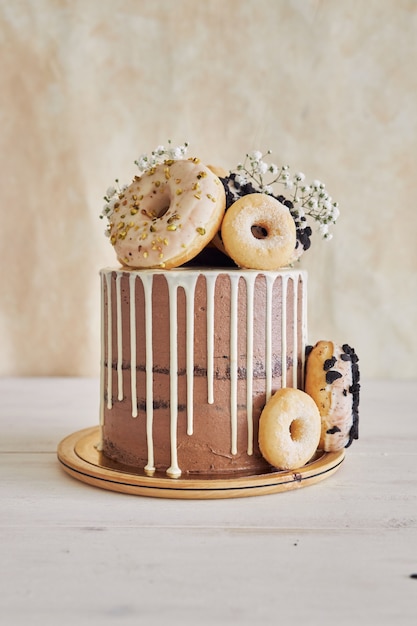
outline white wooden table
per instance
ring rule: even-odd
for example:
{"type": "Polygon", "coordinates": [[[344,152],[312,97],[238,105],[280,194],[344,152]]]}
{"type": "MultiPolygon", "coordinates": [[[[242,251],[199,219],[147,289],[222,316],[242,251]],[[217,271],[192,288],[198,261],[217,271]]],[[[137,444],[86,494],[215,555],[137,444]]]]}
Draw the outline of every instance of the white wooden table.
{"type": "Polygon", "coordinates": [[[417,554],[417,382],[362,382],[360,438],[349,450],[345,461],[335,475],[315,485],[290,492],[240,499],[200,501],[155,499],[109,492],[82,483],[65,474],[56,460],[57,443],[67,435],[98,423],[98,381],[89,379],[0,379],[1,406],[0,621],[8,626],[109,624],[138,625],[266,624],[417,625],[417,554]]]}

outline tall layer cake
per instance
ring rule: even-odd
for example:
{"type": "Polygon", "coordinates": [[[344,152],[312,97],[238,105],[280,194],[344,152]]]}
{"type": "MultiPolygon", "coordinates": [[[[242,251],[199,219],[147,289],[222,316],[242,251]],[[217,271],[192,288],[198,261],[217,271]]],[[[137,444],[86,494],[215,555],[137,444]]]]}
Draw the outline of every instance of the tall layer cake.
{"type": "Polygon", "coordinates": [[[282,387],[302,387],[306,333],[306,274],[298,269],[275,271],[182,268],[175,271],[108,269],[102,271],[102,405],[103,451],[105,455],[121,463],[143,469],[150,474],[159,469],[174,477],[184,474],[218,474],[245,471],[257,472],[267,470],[269,465],[259,452],[258,428],[261,411],[274,391],[282,387]]]}
{"type": "Polygon", "coordinates": [[[197,158],[185,158],[187,144],[176,148],[159,147],[150,156],[144,155],[136,162],[140,172],[129,185],[108,189],[103,215],[108,219],[107,233],[121,267],[101,271],[102,323],[101,400],[101,452],[107,460],[145,475],[218,477],[261,474],[279,469],[297,469],[310,461],[320,447],[325,451],[338,451],[358,436],[359,373],[356,353],[350,346],[323,342],[307,349],[307,277],[297,265],[302,254],[309,249],[312,232],[309,221],[318,222],[320,234],[329,240],[329,226],[337,220],[338,209],[319,180],[307,186],[301,173],[290,176],[288,167],[267,164],[261,152],[251,152],[235,172],[205,165],[197,158]],[[283,184],[285,196],[275,193],[275,184],[283,184]]]}

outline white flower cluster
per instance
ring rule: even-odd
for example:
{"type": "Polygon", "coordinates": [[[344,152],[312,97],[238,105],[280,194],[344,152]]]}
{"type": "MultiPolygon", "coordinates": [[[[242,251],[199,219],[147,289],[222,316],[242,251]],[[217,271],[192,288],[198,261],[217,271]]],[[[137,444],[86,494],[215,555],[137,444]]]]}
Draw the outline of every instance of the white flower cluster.
{"type": "MultiPolygon", "coordinates": [[[[151,152],[151,155],[143,154],[134,162],[141,174],[151,169],[151,168],[168,160],[180,160],[185,157],[188,147],[187,142],[179,146],[171,146],[171,142],[169,139],[167,148],[161,145],[151,152]]],[[[113,213],[115,208],[128,185],[127,184],[120,186],[117,178],[114,186],[108,188],[104,197],[105,202],[100,218],[106,217],[110,218],[113,213]]],[[[109,236],[109,228],[105,232],[106,236],[109,236]]]]}
{"type": "Polygon", "coordinates": [[[183,145],[177,146],[171,146],[171,141],[168,139],[168,149],[161,145],[151,152],[151,155],[143,154],[134,162],[142,173],[147,171],[153,167],[167,160],[182,160],[186,155],[189,143],[185,142],[183,145]]]}
{"type": "Polygon", "coordinates": [[[253,181],[261,192],[273,195],[274,191],[273,185],[277,183],[282,184],[287,191],[286,198],[292,202],[293,206],[292,213],[297,222],[308,216],[318,222],[318,229],[323,238],[328,240],[332,238],[329,228],[330,224],[334,224],[339,216],[339,209],[337,204],[326,191],[324,183],[315,180],[309,185],[305,183],[305,176],[301,171],[291,175],[288,164],[279,167],[275,164],[266,162],[264,158],[272,152],[270,150],[265,154],[259,151],[248,152],[244,163],[237,166],[236,182],[241,185],[253,181]],[[268,175],[268,181],[264,180],[268,175]]]}

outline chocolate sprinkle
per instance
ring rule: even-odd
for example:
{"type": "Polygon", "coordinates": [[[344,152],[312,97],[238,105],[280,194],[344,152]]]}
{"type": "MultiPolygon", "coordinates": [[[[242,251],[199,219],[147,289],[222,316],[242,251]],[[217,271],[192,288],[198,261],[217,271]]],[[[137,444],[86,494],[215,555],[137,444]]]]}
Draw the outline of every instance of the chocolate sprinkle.
{"type": "Polygon", "coordinates": [[[327,371],[331,369],[336,363],[336,357],[333,356],[332,358],[328,359],[325,360],[323,366],[324,371],[327,371]]]}
{"type": "Polygon", "coordinates": [[[342,374],[339,372],[332,370],[326,372],[326,382],[327,384],[331,384],[336,380],[342,377],[342,374]]]}
{"type": "Polygon", "coordinates": [[[334,426],[326,431],[327,434],[336,434],[337,432],[341,432],[341,429],[339,427],[335,426],[334,426]]]}

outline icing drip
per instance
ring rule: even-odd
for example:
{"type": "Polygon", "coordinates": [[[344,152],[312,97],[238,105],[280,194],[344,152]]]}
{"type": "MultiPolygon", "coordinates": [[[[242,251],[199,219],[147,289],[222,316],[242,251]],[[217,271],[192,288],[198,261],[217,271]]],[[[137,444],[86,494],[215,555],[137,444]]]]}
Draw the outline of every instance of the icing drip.
{"type": "Polygon", "coordinates": [[[230,408],[231,430],[231,454],[237,454],[237,392],[238,370],[237,320],[238,310],[238,290],[240,275],[230,275],[231,290],[230,299],[231,300],[230,321],[230,352],[229,356],[230,372],[230,408]]]}
{"type": "Polygon", "coordinates": [[[112,308],[111,285],[111,280],[112,274],[106,274],[107,306],[107,408],[110,409],[112,408],[112,308]]]}
{"type": "Polygon", "coordinates": [[[293,297],[293,341],[292,364],[292,387],[297,389],[298,383],[298,366],[297,351],[298,339],[297,316],[297,299],[298,281],[297,284],[294,277],[290,280],[292,281],[293,297]]]}
{"type": "Polygon", "coordinates": [[[187,284],[183,283],[182,285],[185,291],[186,299],[186,366],[187,388],[187,435],[193,435],[193,412],[194,400],[193,396],[194,376],[194,307],[195,287],[197,282],[198,274],[190,273],[187,284]]]}
{"type": "Polygon", "coordinates": [[[116,305],[117,335],[117,370],[118,392],[118,399],[119,401],[123,400],[123,387],[122,364],[123,357],[122,350],[122,324],[121,301],[121,295],[120,286],[122,275],[118,274],[116,277],[116,305]]]}
{"type": "Polygon", "coordinates": [[[281,281],[281,387],[284,388],[287,386],[287,297],[288,281],[286,277],[282,276],[281,281]]]}
{"type": "Polygon", "coordinates": [[[105,312],[104,287],[105,277],[102,272],[100,276],[101,288],[101,320],[100,324],[101,328],[100,336],[101,344],[101,355],[100,378],[100,426],[103,426],[104,422],[104,405],[105,373],[105,312]]]}
{"type": "Polygon", "coordinates": [[[265,353],[266,354],[265,361],[266,383],[266,401],[267,403],[272,394],[272,294],[275,277],[268,274],[265,275],[266,281],[266,329],[265,336],[266,340],[265,353]]]}
{"type": "Polygon", "coordinates": [[[214,404],[214,306],[216,275],[206,275],[206,295],[207,335],[207,384],[208,404],[214,404]]]}
{"type": "Polygon", "coordinates": [[[155,471],[154,460],[153,431],[153,347],[152,343],[153,335],[152,310],[152,296],[153,276],[145,273],[141,277],[141,281],[144,289],[145,311],[145,338],[146,360],[145,365],[146,387],[146,428],[147,444],[148,460],[144,470],[148,475],[152,475],[155,471]]]}
{"type": "Polygon", "coordinates": [[[166,472],[168,476],[175,478],[181,476],[181,471],[178,465],[177,454],[177,432],[178,410],[178,356],[177,333],[177,284],[168,280],[169,300],[170,330],[170,337],[169,341],[170,345],[170,436],[171,464],[166,472]]]}
{"type": "Polygon", "coordinates": [[[129,301],[130,317],[130,363],[132,407],[132,417],[136,418],[138,414],[137,401],[136,370],[136,311],[135,288],[136,278],[134,274],[129,275],[129,295],[130,303],[129,301]]]}
{"type": "Polygon", "coordinates": [[[253,392],[253,338],[254,316],[254,286],[256,278],[256,274],[252,274],[246,277],[247,322],[246,327],[246,349],[247,353],[246,364],[247,389],[246,390],[246,406],[247,418],[248,436],[247,451],[248,455],[253,455],[253,400],[252,396],[253,392]]]}

